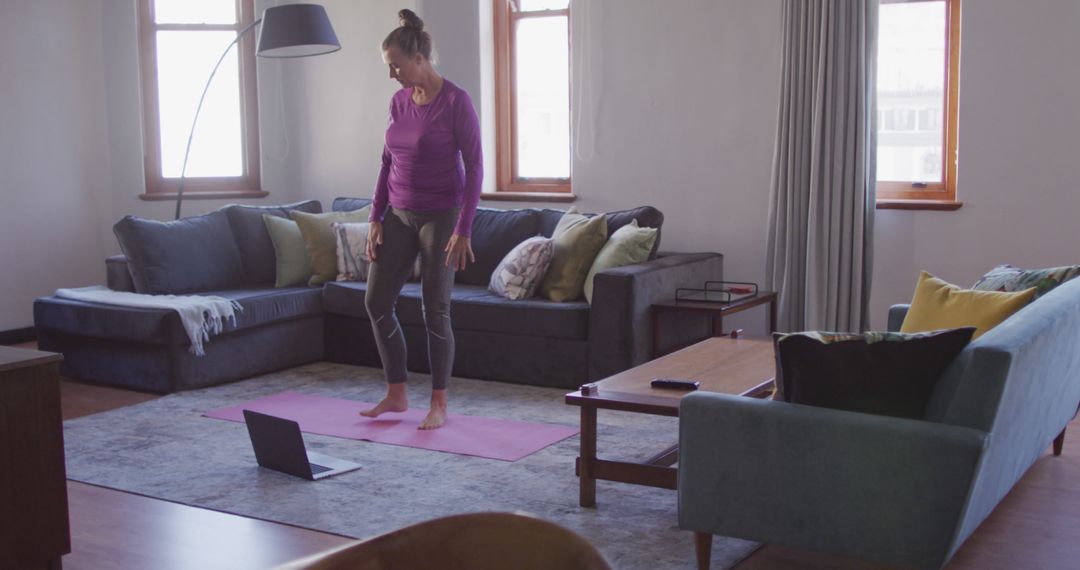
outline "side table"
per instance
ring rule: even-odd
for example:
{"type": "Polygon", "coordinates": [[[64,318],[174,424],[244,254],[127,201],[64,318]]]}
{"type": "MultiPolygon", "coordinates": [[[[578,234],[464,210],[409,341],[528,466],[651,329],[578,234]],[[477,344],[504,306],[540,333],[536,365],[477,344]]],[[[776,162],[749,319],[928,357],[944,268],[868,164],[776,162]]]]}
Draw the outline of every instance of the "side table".
{"type": "Polygon", "coordinates": [[[660,321],[661,315],[671,313],[695,313],[711,317],[710,337],[727,336],[723,331],[723,317],[768,303],[769,309],[769,333],[775,332],[777,324],[777,293],[770,291],[759,291],[756,295],[745,297],[729,303],[677,300],[673,299],[651,304],[653,334],[652,335],[652,358],[659,357],[660,321]]]}
{"type": "Polygon", "coordinates": [[[0,453],[4,461],[0,476],[0,568],[44,568],[60,570],[62,556],[71,551],[59,381],[60,354],[0,346],[0,453]]]}

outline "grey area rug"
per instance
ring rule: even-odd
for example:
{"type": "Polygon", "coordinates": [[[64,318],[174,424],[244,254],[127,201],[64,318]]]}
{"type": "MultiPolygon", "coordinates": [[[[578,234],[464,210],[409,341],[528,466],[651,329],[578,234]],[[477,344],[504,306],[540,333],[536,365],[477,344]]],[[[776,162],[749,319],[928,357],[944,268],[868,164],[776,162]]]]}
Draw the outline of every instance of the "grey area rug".
{"type": "MultiPolygon", "coordinates": [[[[218,387],[175,394],[149,402],[64,422],[67,469],[69,479],[185,504],[360,538],[369,537],[433,518],[467,512],[494,511],[524,511],[570,528],[593,542],[615,569],[695,568],[692,532],[678,530],[675,491],[600,481],[597,485],[597,508],[578,506],[578,481],[573,471],[580,438],[572,437],[515,462],[509,462],[309,434],[304,434],[308,449],[363,464],[363,469],[313,483],[257,467],[244,424],[201,417],[204,411],[235,405],[285,390],[373,402],[379,400],[385,389],[380,370],[330,363],[317,363],[218,387]]],[[[564,390],[454,378],[450,386],[452,413],[578,426],[579,408],[563,404],[564,390]]],[[[597,448],[605,459],[643,460],[677,441],[677,419],[637,414],[600,411],[597,448]]],[[[757,543],[716,536],[713,547],[713,568],[729,568],[755,550],[757,543]]],[[[427,408],[430,386],[429,377],[415,373],[408,382],[411,404],[427,408]]]]}

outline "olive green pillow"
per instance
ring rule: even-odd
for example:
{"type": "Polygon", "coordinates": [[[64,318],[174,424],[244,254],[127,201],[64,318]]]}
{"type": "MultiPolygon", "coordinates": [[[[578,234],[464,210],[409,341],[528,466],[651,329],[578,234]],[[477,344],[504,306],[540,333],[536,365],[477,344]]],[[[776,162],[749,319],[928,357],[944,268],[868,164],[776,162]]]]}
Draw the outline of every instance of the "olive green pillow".
{"type": "Polygon", "coordinates": [[[595,258],[587,274],[584,285],[584,293],[587,301],[591,304],[593,289],[593,279],[596,273],[609,269],[643,262],[648,260],[651,251],[658,234],[658,228],[642,228],[638,226],[638,222],[635,218],[628,224],[621,227],[615,231],[603,246],[595,258]]]}
{"type": "Polygon", "coordinates": [[[332,212],[317,214],[291,210],[290,215],[297,224],[303,237],[311,267],[312,275],[307,283],[312,286],[320,285],[328,281],[333,281],[337,276],[336,238],[332,226],[334,222],[347,223],[368,221],[370,206],[357,210],[346,212],[332,212]]]}
{"type": "Polygon", "coordinates": [[[305,243],[297,223],[289,219],[263,213],[262,218],[272,242],[276,260],[275,281],[275,287],[280,288],[306,284],[310,278],[312,274],[305,243]]]}
{"type": "Polygon", "coordinates": [[[539,288],[540,295],[554,301],[572,301],[581,297],[586,276],[595,258],[607,240],[607,228],[606,217],[601,215],[589,217],[579,213],[572,207],[562,216],[553,233],[554,253],[551,264],[539,288]]]}

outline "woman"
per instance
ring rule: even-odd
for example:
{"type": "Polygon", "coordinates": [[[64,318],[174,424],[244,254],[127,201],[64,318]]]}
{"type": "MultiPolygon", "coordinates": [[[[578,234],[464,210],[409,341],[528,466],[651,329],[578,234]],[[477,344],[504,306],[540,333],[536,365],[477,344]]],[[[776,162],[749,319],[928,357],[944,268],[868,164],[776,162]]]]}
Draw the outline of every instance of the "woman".
{"type": "Polygon", "coordinates": [[[449,313],[450,295],[455,272],[475,259],[470,243],[471,227],[480,193],[482,178],[482,154],[478,120],[469,95],[437,72],[432,65],[432,38],[423,28],[423,21],[410,10],[404,9],[398,13],[402,25],[390,33],[382,44],[383,58],[389,67],[389,76],[403,86],[392,98],[380,173],[374,193],[366,253],[371,260],[365,302],[388,384],[385,399],[360,415],[374,418],[385,412],[401,412],[409,408],[406,393],[406,343],[394,309],[398,295],[411,272],[418,253],[421,259],[421,284],[432,385],[431,407],[418,429],[436,429],[447,421],[447,383],[453,366],[454,342],[449,313]]]}

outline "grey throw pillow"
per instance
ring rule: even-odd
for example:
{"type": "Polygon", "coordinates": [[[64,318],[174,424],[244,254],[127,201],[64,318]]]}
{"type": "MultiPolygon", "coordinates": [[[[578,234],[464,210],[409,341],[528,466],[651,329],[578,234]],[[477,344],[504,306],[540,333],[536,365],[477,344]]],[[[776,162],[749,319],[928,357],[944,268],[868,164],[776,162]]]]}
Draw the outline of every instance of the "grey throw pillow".
{"type": "Polygon", "coordinates": [[[147,294],[185,294],[236,287],[245,284],[242,261],[226,214],[219,210],[204,215],[164,222],[130,216],[126,216],[114,225],[114,232],[127,261],[136,292],[147,294]]]}

